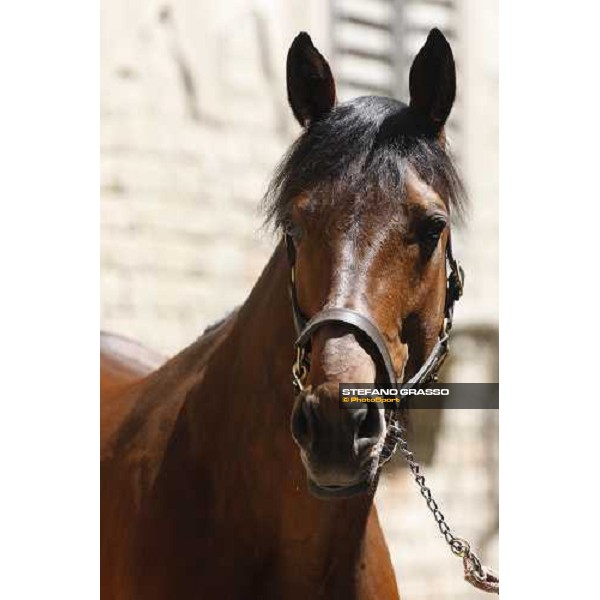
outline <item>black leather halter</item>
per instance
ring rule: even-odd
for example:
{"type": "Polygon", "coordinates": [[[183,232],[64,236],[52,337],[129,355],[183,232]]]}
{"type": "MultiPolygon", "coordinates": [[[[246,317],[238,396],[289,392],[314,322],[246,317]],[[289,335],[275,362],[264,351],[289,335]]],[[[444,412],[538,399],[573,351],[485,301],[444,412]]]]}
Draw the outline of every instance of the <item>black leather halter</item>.
{"type": "MultiPolygon", "coordinates": [[[[299,306],[295,281],[295,268],[296,254],[294,244],[290,236],[286,234],[285,241],[290,267],[290,293],[295,326],[298,337],[295,344],[300,361],[299,368],[304,371],[298,379],[294,378],[294,383],[298,390],[302,389],[302,378],[309,366],[310,341],[315,331],[325,324],[334,323],[342,323],[356,330],[370,342],[374,351],[372,355],[380,373],[385,374],[386,379],[385,383],[395,387],[399,382],[396,376],[391,357],[386,343],[376,324],[367,316],[352,309],[340,307],[326,309],[316,313],[309,321],[304,315],[299,306]]],[[[464,271],[452,254],[451,238],[449,238],[446,249],[446,257],[450,272],[447,279],[444,322],[437,342],[422,366],[402,387],[406,388],[428,383],[435,379],[449,348],[449,333],[452,327],[454,303],[463,295],[464,271]]]]}
{"type": "MultiPolygon", "coordinates": [[[[316,330],[326,324],[343,323],[356,331],[369,342],[372,357],[379,373],[385,377],[384,384],[393,387],[411,388],[436,381],[439,370],[449,351],[449,333],[452,327],[454,304],[463,295],[464,271],[452,254],[451,236],[447,239],[446,258],[449,272],[446,287],[445,313],[440,335],[434,347],[421,367],[408,381],[403,383],[398,381],[391,356],[384,338],[375,323],[368,316],[351,309],[342,307],[327,308],[317,313],[309,320],[304,316],[299,306],[295,281],[296,250],[292,238],[286,234],[285,241],[290,269],[290,293],[297,338],[295,343],[296,359],[292,369],[294,388],[298,394],[303,388],[303,380],[310,366],[310,349],[311,339],[316,330]]],[[[400,438],[400,427],[397,421],[398,404],[396,404],[389,417],[387,433],[380,461],[380,466],[391,457],[400,438]]]]}

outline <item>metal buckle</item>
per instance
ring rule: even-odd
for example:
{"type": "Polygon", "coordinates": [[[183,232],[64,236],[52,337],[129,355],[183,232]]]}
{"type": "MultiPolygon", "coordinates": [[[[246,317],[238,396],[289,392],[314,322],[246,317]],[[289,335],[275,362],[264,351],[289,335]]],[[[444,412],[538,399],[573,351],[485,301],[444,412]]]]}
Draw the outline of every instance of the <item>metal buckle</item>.
{"type": "Polygon", "coordinates": [[[462,297],[464,289],[464,283],[465,277],[463,268],[457,260],[453,259],[450,264],[451,268],[451,273],[448,280],[448,285],[453,301],[458,301],[462,297]]]}
{"type": "Polygon", "coordinates": [[[457,294],[458,295],[457,300],[461,298],[463,294],[464,290],[464,285],[465,277],[464,270],[460,263],[456,260],[457,274],[457,283],[458,287],[457,294]]]}
{"type": "Polygon", "coordinates": [[[293,365],[292,369],[293,383],[295,389],[299,392],[303,390],[304,388],[303,380],[306,376],[308,371],[305,359],[305,354],[303,346],[296,346],[296,358],[293,365]]]}

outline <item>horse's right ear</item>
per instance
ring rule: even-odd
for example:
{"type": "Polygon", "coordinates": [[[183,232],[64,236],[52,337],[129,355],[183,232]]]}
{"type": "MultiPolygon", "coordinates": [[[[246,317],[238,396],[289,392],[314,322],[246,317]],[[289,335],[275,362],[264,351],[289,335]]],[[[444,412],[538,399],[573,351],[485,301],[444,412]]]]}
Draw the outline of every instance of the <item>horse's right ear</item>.
{"type": "Polygon", "coordinates": [[[456,77],[455,64],[451,48],[447,40],[438,28],[434,28],[430,32],[424,45],[415,58],[410,70],[409,77],[410,105],[427,117],[437,133],[440,133],[451,111],[456,95],[456,77]]]}
{"type": "Polygon", "coordinates": [[[335,104],[336,98],[335,84],[329,64],[314,46],[310,37],[306,32],[301,32],[293,41],[287,54],[287,88],[288,100],[294,115],[300,124],[305,128],[321,118],[331,110],[335,104]]]}

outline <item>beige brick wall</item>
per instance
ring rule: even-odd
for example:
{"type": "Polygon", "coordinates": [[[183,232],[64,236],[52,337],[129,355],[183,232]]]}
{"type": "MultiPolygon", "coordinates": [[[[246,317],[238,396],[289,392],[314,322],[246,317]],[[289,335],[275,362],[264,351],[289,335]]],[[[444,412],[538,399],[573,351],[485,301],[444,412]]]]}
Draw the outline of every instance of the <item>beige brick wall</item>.
{"type": "Polygon", "coordinates": [[[499,224],[499,164],[498,77],[499,73],[498,52],[498,0],[457,0],[459,34],[461,39],[461,77],[459,82],[462,87],[461,166],[471,199],[471,212],[467,227],[457,233],[457,250],[463,262],[467,275],[465,296],[457,306],[456,323],[498,324],[499,300],[498,230],[499,224]]]}
{"type": "Polygon", "coordinates": [[[102,282],[101,327],[124,334],[171,355],[200,335],[204,327],[244,300],[270,253],[274,240],[262,231],[258,206],[271,172],[298,129],[286,106],[284,79],[285,58],[289,42],[299,29],[308,29],[320,45],[326,48],[327,4],[319,1],[231,1],[218,3],[181,0],[162,2],[104,0],[102,4],[101,249],[102,282]]]}

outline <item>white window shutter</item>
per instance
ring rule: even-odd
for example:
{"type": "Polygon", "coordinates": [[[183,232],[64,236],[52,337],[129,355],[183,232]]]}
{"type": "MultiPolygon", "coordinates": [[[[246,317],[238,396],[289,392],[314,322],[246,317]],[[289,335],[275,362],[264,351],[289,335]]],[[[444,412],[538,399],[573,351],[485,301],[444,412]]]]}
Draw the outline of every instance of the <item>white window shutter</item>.
{"type": "MultiPolygon", "coordinates": [[[[413,58],[425,41],[428,33],[434,26],[441,29],[452,45],[458,69],[460,65],[456,29],[457,15],[456,0],[330,0],[331,16],[332,59],[339,99],[343,101],[362,95],[381,95],[393,97],[408,102],[408,74],[413,58]]],[[[447,128],[447,135],[455,151],[460,134],[460,84],[459,95],[447,128]]]]}

